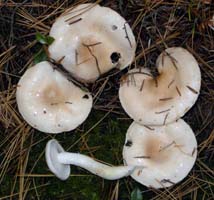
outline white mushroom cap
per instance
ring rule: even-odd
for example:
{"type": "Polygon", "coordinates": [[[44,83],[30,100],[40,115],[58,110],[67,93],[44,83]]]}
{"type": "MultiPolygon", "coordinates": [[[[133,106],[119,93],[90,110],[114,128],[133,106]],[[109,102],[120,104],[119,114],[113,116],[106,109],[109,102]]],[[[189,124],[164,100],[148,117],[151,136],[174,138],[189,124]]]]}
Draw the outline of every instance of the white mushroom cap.
{"type": "Polygon", "coordinates": [[[190,126],[181,119],[177,120],[179,121],[163,126],[157,126],[149,127],[143,126],[135,122],[132,123],[127,132],[125,144],[123,150],[123,154],[124,162],[129,165],[139,166],[131,175],[135,180],[146,186],[151,187],[157,188],[168,187],[177,183],[187,176],[194,164],[196,159],[197,153],[197,142],[194,134],[190,126]]]}
{"type": "Polygon", "coordinates": [[[130,70],[126,78],[121,84],[119,91],[119,95],[120,101],[127,114],[137,122],[144,125],[163,125],[172,122],[181,117],[194,105],[198,97],[201,84],[201,73],[197,62],[193,56],[185,49],[178,47],[173,47],[165,50],[158,58],[156,63],[159,75],[155,80],[148,69],[136,69],[130,70]]]}
{"type": "Polygon", "coordinates": [[[53,69],[50,63],[45,61],[38,64],[33,67],[29,68],[21,78],[18,84],[16,95],[17,102],[19,111],[25,120],[33,127],[43,132],[54,133],[58,133],[75,129],[78,126],[86,119],[92,107],[92,98],[90,94],[77,87],[58,71],[53,69]]]}
{"type": "Polygon", "coordinates": [[[70,173],[70,165],[68,164],[63,164],[58,161],[58,155],[61,153],[65,152],[61,145],[55,140],[53,139],[48,142],[46,146],[45,153],[46,161],[49,168],[59,179],[64,180],[65,180],[69,177],[70,173]]]}
{"type": "Polygon", "coordinates": [[[132,61],[135,55],[136,44],[134,36],[130,27],[123,17],[113,10],[109,8],[100,6],[95,4],[82,4],[66,12],[57,19],[50,30],[50,36],[54,37],[55,40],[49,48],[50,57],[56,60],[61,60],[61,64],[78,79],[84,82],[93,82],[102,74],[110,70],[115,67],[122,69],[128,66],[132,61]]]}

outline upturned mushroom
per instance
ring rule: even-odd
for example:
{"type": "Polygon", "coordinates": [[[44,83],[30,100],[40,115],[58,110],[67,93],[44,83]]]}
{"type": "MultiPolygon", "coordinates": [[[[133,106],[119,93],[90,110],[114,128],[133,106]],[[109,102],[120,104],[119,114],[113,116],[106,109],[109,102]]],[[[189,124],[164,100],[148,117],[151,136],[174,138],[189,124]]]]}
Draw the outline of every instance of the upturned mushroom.
{"type": "Polygon", "coordinates": [[[50,63],[46,61],[44,61],[28,69],[21,78],[18,83],[16,95],[17,102],[19,111],[25,120],[29,124],[33,127],[43,132],[52,133],[58,133],[75,129],[78,126],[86,119],[91,110],[92,106],[92,97],[89,93],[84,91],[75,85],[71,82],[67,80],[67,78],[58,71],[54,69],[50,63]]]}
{"type": "Polygon", "coordinates": [[[119,179],[125,176],[127,176],[131,174],[135,168],[136,167],[130,166],[111,166],[104,164],[101,163],[87,156],[77,153],[73,153],[65,152],[61,145],[54,138],[47,143],[46,148],[45,155],[47,164],[52,173],[54,173],[58,178],[62,180],[66,180],[69,177],[70,173],[70,165],[78,166],[87,170],[94,174],[99,176],[105,179],[112,180],[119,179]]]}
{"type": "Polygon", "coordinates": [[[57,61],[60,61],[61,63],[74,77],[83,82],[93,82],[101,75],[116,67],[122,69],[128,66],[132,61],[135,55],[136,43],[133,33],[128,23],[118,13],[111,9],[106,7],[102,7],[96,4],[81,4],[73,8],[68,10],[59,17],[57,18],[50,31],[50,35],[56,40],[49,47],[50,57],[57,61]]]}
{"type": "Polygon", "coordinates": [[[122,106],[128,115],[137,122],[143,125],[164,125],[174,121],[182,116],[193,106],[197,99],[199,94],[201,83],[201,73],[197,62],[193,56],[186,50],[180,47],[173,47],[165,50],[158,58],[156,64],[159,74],[157,77],[153,77],[149,70],[144,68],[130,70],[121,83],[119,91],[119,96],[122,106]]]}
{"type": "Polygon", "coordinates": [[[181,119],[177,120],[179,121],[163,126],[152,126],[154,127],[143,126],[135,122],[132,123],[127,132],[126,137],[125,144],[123,149],[123,153],[124,163],[128,165],[136,166],[136,168],[131,175],[132,178],[138,182],[148,187],[159,188],[168,187],[173,185],[185,178],[192,168],[195,162],[197,155],[197,142],[194,134],[190,126],[181,119]]]}

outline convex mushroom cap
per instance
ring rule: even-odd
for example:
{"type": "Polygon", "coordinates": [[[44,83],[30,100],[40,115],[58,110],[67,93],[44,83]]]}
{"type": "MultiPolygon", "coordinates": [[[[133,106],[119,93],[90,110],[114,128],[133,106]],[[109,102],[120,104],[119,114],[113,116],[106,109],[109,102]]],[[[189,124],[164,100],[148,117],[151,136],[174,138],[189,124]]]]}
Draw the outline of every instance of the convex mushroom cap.
{"type": "Polygon", "coordinates": [[[52,65],[48,62],[44,61],[28,69],[21,78],[18,83],[16,95],[17,102],[19,111],[28,124],[37,129],[43,132],[52,133],[58,133],[75,129],[79,125],[86,119],[92,107],[92,96],[88,93],[79,88],[71,82],[67,80],[67,78],[58,71],[53,69],[52,65]]]}
{"type": "Polygon", "coordinates": [[[119,95],[120,101],[127,114],[137,122],[144,125],[163,125],[172,122],[181,117],[194,105],[198,97],[201,84],[201,73],[197,62],[193,56],[185,49],[178,47],[173,47],[165,50],[158,58],[156,64],[159,74],[155,79],[147,68],[130,70],[121,83],[119,91],[119,95]]]}
{"type": "Polygon", "coordinates": [[[80,153],[65,152],[61,145],[54,138],[47,143],[45,152],[46,160],[47,163],[49,168],[58,178],[62,180],[66,180],[69,177],[70,173],[70,165],[78,166],[83,168],[89,171],[94,174],[99,176],[105,179],[112,180],[120,179],[121,178],[129,175],[134,171],[135,167],[133,166],[110,166],[97,161],[85,155],[79,154],[80,153]]]}
{"type": "Polygon", "coordinates": [[[134,36],[130,27],[123,17],[113,10],[109,8],[100,6],[95,4],[81,4],[74,8],[68,10],[58,18],[57,18],[50,31],[50,36],[54,37],[54,42],[49,47],[50,57],[58,61],[60,60],[62,65],[78,79],[84,82],[93,82],[102,74],[115,67],[122,69],[128,66],[132,61],[135,55],[136,44],[134,36]]]}
{"type": "Polygon", "coordinates": [[[195,162],[197,154],[197,142],[194,134],[190,126],[181,119],[177,120],[179,121],[163,126],[155,126],[151,127],[143,126],[135,122],[132,123],[127,132],[125,143],[123,150],[123,156],[125,164],[137,166],[131,175],[133,179],[142,184],[148,187],[159,188],[172,186],[180,181],[185,178],[192,168],[195,162]]]}

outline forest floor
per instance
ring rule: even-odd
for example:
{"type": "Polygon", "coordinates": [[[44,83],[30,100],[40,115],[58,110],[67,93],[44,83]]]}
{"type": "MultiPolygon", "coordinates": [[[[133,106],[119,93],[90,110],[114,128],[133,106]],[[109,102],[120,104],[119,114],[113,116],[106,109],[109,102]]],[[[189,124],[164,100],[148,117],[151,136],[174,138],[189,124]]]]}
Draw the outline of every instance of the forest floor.
{"type": "Polygon", "coordinates": [[[144,199],[163,200],[189,199],[194,200],[214,200],[214,148],[213,143],[214,135],[214,31],[210,27],[210,20],[214,13],[214,5],[206,1],[171,0],[173,1],[155,0],[142,1],[138,0],[115,0],[93,1],[81,0],[77,1],[61,0],[44,0],[26,1],[0,0],[0,7],[0,199],[36,199],[41,200],[58,199],[121,200],[129,199],[136,200],[140,199],[130,195],[138,188],[144,199]],[[129,68],[140,67],[146,67],[154,70],[156,58],[166,47],[180,46],[185,48],[191,52],[199,63],[202,75],[202,82],[200,94],[196,103],[183,118],[192,128],[196,136],[198,144],[198,156],[193,169],[183,181],[171,187],[159,190],[145,187],[128,177],[117,181],[107,181],[76,167],[71,167],[71,177],[64,182],[57,179],[49,170],[46,164],[44,154],[45,146],[48,140],[56,138],[66,150],[85,154],[115,165],[122,164],[122,150],[124,143],[126,131],[132,121],[125,113],[120,104],[118,94],[120,79],[127,71],[127,69],[120,72],[113,70],[99,79],[93,84],[87,85],[94,98],[93,108],[87,120],[76,130],[56,135],[42,133],[31,127],[25,122],[18,111],[15,96],[17,83],[26,69],[33,65],[36,56],[42,47],[37,40],[35,36],[37,32],[48,35],[51,26],[56,18],[68,8],[83,3],[95,3],[112,8],[122,15],[130,25],[136,37],[137,43],[137,48],[135,60],[129,68]]]}

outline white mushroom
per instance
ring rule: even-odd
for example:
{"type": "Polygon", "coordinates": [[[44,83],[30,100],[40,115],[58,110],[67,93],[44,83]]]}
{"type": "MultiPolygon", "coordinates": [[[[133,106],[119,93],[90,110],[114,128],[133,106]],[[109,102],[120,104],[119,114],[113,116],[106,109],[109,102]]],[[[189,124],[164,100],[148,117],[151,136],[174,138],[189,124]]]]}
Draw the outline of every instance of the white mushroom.
{"type": "Polygon", "coordinates": [[[18,84],[16,95],[17,102],[19,111],[25,120],[33,127],[43,132],[54,133],[59,133],[65,131],[69,131],[74,129],[82,123],[87,117],[92,107],[92,98],[90,94],[77,87],[58,71],[53,69],[52,65],[48,62],[44,61],[28,69],[21,78],[18,84]]]}
{"type": "Polygon", "coordinates": [[[135,122],[132,123],[127,132],[125,144],[123,150],[123,154],[124,162],[128,165],[135,165],[136,167],[135,171],[131,175],[135,180],[146,186],[156,188],[168,187],[173,185],[185,178],[192,168],[195,162],[197,154],[197,142],[194,134],[190,126],[181,119],[177,120],[179,121],[163,126],[152,126],[154,127],[143,126],[135,122]]]}
{"type": "Polygon", "coordinates": [[[70,165],[73,165],[81,167],[89,171],[94,174],[99,176],[105,179],[111,180],[115,180],[131,174],[135,168],[132,166],[116,166],[114,167],[103,164],[87,156],[77,153],[71,153],[65,152],[61,145],[54,139],[52,139],[47,143],[46,148],[45,157],[46,155],[46,161],[50,170],[61,180],[65,180],[69,177],[70,173],[70,165]]]}
{"type": "Polygon", "coordinates": [[[194,105],[198,97],[201,84],[201,73],[197,62],[193,56],[185,49],[178,47],[173,47],[165,50],[158,58],[156,63],[159,74],[155,79],[147,69],[131,69],[121,83],[119,91],[119,95],[120,101],[127,114],[137,122],[144,125],[163,125],[172,122],[181,117],[194,105]]]}
{"type": "Polygon", "coordinates": [[[107,72],[115,67],[122,69],[128,66],[132,61],[135,55],[136,44],[134,36],[130,27],[123,17],[122,17],[116,12],[109,8],[100,6],[95,4],[82,4],[65,12],[55,21],[50,31],[50,36],[54,37],[54,42],[49,47],[50,57],[56,60],[60,60],[62,65],[78,79],[84,82],[93,82],[102,74],[107,72]]]}

